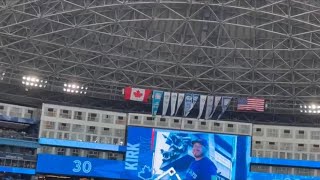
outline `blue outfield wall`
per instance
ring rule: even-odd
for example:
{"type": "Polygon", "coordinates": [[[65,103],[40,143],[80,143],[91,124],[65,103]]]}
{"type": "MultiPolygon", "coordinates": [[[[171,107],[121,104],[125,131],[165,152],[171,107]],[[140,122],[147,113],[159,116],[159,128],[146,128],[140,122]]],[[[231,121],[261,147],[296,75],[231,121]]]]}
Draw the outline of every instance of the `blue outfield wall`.
{"type": "MultiPolygon", "coordinates": [[[[138,176],[133,176],[130,170],[126,169],[125,161],[110,160],[93,158],[89,158],[69,156],[65,156],[46,154],[39,154],[38,159],[36,172],[39,173],[55,174],[64,175],[74,176],[95,177],[109,178],[126,179],[129,177],[132,177],[129,179],[142,179],[138,177],[140,176],[144,176],[143,174],[151,175],[143,168],[138,174],[138,176]]],[[[320,180],[320,177],[302,176],[295,175],[277,174],[266,173],[250,172],[246,179],[249,180],[320,180]]],[[[30,169],[18,168],[7,168],[5,171],[7,172],[29,174],[34,174],[34,170],[30,169]]],[[[0,170],[4,171],[0,166],[0,170]]]]}
{"type": "Polygon", "coordinates": [[[39,144],[44,145],[52,146],[69,147],[87,149],[104,150],[108,151],[125,152],[126,150],[126,146],[122,146],[110,144],[104,144],[98,143],[84,142],[78,141],[64,140],[58,139],[44,138],[40,138],[39,140],[39,144]]]}
{"type": "Polygon", "coordinates": [[[35,173],[35,169],[23,168],[14,167],[0,166],[0,173],[4,173],[2,172],[9,173],[21,174],[25,174],[34,175],[35,173]]]}
{"type": "Polygon", "coordinates": [[[54,174],[74,176],[95,177],[109,178],[126,179],[129,177],[125,170],[125,161],[110,160],[94,158],[90,158],[70,156],[65,156],[46,154],[38,154],[37,168],[36,171],[37,173],[54,174]]]}

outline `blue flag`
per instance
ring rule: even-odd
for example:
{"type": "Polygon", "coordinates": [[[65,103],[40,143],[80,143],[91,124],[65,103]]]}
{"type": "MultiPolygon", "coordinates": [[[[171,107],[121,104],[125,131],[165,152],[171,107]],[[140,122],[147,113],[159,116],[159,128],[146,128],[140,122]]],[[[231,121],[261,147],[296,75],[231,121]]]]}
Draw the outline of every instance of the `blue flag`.
{"type": "Polygon", "coordinates": [[[154,90],[153,92],[152,101],[152,116],[156,116],[160,103],[163,93],[163,91],[154,90]]]}

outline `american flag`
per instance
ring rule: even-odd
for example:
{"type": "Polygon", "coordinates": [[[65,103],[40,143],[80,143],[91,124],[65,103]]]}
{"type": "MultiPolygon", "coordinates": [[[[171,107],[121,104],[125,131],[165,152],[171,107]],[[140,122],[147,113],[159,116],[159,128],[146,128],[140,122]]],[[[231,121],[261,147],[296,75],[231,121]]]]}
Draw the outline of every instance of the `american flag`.
{"type": "Polygon", "coordinates": [[[265,100],[264,99],[256,98],[238,98],[238,102],[237,109],[239,111],[253,111],[264,112],[265,102],[265,100]]]}

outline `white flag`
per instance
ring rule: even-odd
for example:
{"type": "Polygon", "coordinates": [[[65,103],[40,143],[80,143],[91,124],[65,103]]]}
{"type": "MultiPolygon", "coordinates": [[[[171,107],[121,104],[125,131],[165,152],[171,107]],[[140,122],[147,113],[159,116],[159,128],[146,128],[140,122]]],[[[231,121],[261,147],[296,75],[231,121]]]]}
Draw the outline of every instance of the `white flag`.
{"type": "Polygon", "coordinates": [[[224,113],[227,109],[232,99],[232,97],[224,96],[222,98],[222,104],[221,102],[222,110],[222,111],[218,117],[218,121],[220,118],[224,113]]]}
{"type": "Polygon", "coordinates": [[[186,95],[185,93],[184,107],[184,111],[183,116],[185,117],[189,114],[193,107],[193,95],[189,93],[187,93],[186,95]]]}
{"type": "Polygon", "coordinates": [[[175,112],[176,105],[177,99],[177,95],[179,94],[175,93],[171,93],[171,116],[173,116],[175,112]]]}
{"type": "Polygon", "coordinates": [[[207,96],[205,95],[200,95],[200,100],[199,109],[199,113],[197,118],[200,119],[201,115],[202,115],[203,111],[207,96]]]}
{"type": "Polygon", "coordinates": [[[207,99],[207,103],[206,107],[205,118],[206,120],[210,118],[211,113],[213,109],[214,97],[215,96],[208,96],[207,99]]]}
{"type": "Polygon", "coordinates": [[[216,109],[221,99],[221,96],[215,96],[214,101],[214,105],[212,113],[211,113],[209,118],[211,118],[215,112],[216,109]]]}
{"type": "Polygon", "coordinates": [[[163,107],[162,111],[162,115],[165,116],[166,115],[169,104],[170,98],[170,92],[164,92],[163,107]]]}
{"type": "Polygon", "coordinates": [[[179,93],[178,96],[178,101],[176,110],[175,115],[176,115],[184,99],[184,95],[186,94],[182,93],[179,93]]]}

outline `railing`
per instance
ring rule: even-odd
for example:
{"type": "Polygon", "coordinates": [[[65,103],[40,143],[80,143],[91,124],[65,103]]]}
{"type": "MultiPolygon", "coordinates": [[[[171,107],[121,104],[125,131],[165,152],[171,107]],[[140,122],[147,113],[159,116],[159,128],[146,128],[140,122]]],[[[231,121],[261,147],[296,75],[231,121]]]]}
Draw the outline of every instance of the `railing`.
{"type": "Polygon", "coordinates": [[[310,152],[320,152],[320,148],[311,147],[310,150],[310,152]]]}
{"type": "Polygon", "coordinates": [[[96,134],[97,134],[97,130],[92,130],[88,129],[87,132],[87,133],[96,134]]]}
{"type": "Polygon", "coordinates": [[[253,149],[263,149],[263,145],[261,144],[254,144],[253,147],[253,149]]]}
{"type": "Polygon", "coordinates": [[[97,117],[88,117],[88,121],[98,122],[99,120],[99,118],[97,117]]]}
{"type": "Polygon", "coordinates": [[[35,141],[39,140],[35,137],[25,135],[25,134],[14,131],[7,131],[4,130],[0,131],[0,137],[2,138],[6,138],[17,139],[29,141],[35,141]]]}
{"type": "Polygon", "coordinates": [[[61,113],[63,114],[60,114],[61,119],[62,118],[71,119],[71,114],[67,114],[61,113]]]}
{"type": "Polygon", "coordinates": [[[296,138],[299,139],[306,139],[307,135],[306,137],[306,134],[296,134],[296,138]]]}
{"type": "Polygon", "coordinates": [[[54,129],[54,125],[50,124],[45,124],[45,129],[54,129]]]}
{"type": "Polygon", "coordinates": [[[298,147],[300,146],[296,147],[296,151],[302,152],[306,152],[307,151],[307,147],[298,147]]]}
{"type": "Polygon", "coordinates": [[[84,116],[80,115],[76,115],[75,114],[74,119],[79,120],[84,120],[84,116]]]}
{"type": "Polygon", "coordinates": [[[111,135],[113,134],[111,130],[109,131],[102,130],[101,133],[101,135],[113,136],[111,135]]]}
{"type": "Polygon", "coordinates": [[[253,134],[253,136],[263,136],[265,134],[261,131],[254,131],[253,134]]]}
{"type": "Polygon", "coordinates": [[[119,120],[121,119],[117,119],[115,123],[118,124],[122,125],[126,125],[126,120],[125,119],[119,120]]]}
{"type": "Polygon", "coordinates": [[[34,169],[36,166],[36,161],[34,160],[31,161],[27,160],[19,160],[7,158],[2,158],[1,156],[0,161],[0,166],[8,166],[15,167],[30,168],[34,169]]]}
{"type": "Polygon", "coordinates": [[[36,159],[36,155],[31,155],[24,153],[25,154],[21,153],[16,153],[8,152],[0,151],[0,157],[3,158],[17,160],[29,160],[33,161],[31,160],[35,161],[36,159]]]}
{"type": "Polygon", "coordinates": [[[278,138],[279,136],[279,134],[277,133],[271,132],[267,132],[267,137],[273,137],[278,138]]]}
{"type": "Polygon", "coordinates": [[[280,150],[284,150],[291,151],[293,150],[293,146],[291,145],[286,145],[280,144],[280,150]]]}
{"type": "Polygon", "coordinates": [[[266,149],[273,150],[278,150],[278,145],[268,145],[267,144],[266,149]]]}
{"type": "Polygon", "coordinates": [[[120,131],[120,132],[115,131],[115,136],[118,137],[124,137],[125,136],[125,132],[124,131],[120,131]]]}
{"type": "Polygon", "coordinates": [[[45,112],[45,116],[54,117],[56,116],[56,112],[52,112],[48,111],[49,112],[45,112]]]}
{"type": "Polygon", "coordinates": [[[81,127],[77,128],[79,127],[74,127],[73,129],[72,127],[72,132],[83,132],[84,131],[84,127],[81,127]]]}
{"type": "Polygon", "coordinates": [[[66,131],[69,131],[70,130],[70,126],[60,126],[59,125],[58,130],[66,131]]]}
{"type": "Polygon", "coordinates": [[[9,116],[16,117],[22,117],[22,113],[20,112],[21,113],[15,112],[11,112],[10,111],[9,116]]]}
{"type": "Polygon", "coordinates": [[[0,110],[0,114],[5,115],[6,115],[6,112],[8,111],[4,110],[0,110]]]}
{"type": "Polygon", "coordinates": [[[293,134],[287,133],[283,133],[279,136],[282,138],[292,138],[293,136],[293,134]]]}

